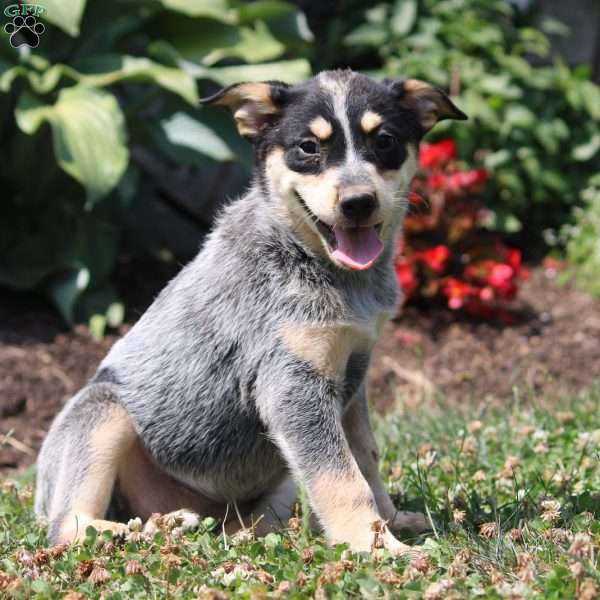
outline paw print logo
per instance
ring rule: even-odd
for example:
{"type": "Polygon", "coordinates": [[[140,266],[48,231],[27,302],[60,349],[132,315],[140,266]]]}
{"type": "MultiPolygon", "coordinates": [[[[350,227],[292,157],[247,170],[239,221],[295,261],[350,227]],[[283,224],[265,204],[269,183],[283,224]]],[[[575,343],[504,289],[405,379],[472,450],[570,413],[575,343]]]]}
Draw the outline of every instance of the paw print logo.
{"type": "Polygon", "coordinates": [[[39,22],[32,14],[25,17],[21,16],[15,16],[11,22],[7,23],[4,27],[5,32],[10,35],[10,43],[13,48],[18,48],[22,46],[27,46],[31,48],[35,48],[39,45],[40,39],[40,35],[44,33],[45,29],[44,23],[39,22]]]}

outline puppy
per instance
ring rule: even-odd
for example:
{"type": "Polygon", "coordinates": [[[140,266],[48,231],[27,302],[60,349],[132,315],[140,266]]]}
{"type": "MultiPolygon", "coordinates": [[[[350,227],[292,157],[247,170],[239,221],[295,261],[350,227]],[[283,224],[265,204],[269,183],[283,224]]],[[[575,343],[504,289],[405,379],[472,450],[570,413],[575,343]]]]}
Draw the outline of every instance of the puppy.
{"type": "Polygon", "coordinates": [[[280,82],[242,83],[227,88],[202,102],[231,109],[240,134],[253,142],[256,159],[255,177],[248,192],[225,209],[199,255],[173,279],[127,335],[115,344],[88,385],[70,400],[53,423],[39,456],[35,509],[49,521],[49,539],[54,543],[82,540],[88,526],[124,535],[128,517],[172,513],[183,528],[196,526],[199,515],[221,518],[228,533],[254,523],[259,535],[286,525],[294,504],[296,482],[305,485],[311,506],[330,543],[347,543],[354,552],[383,546],[399,556],[411,550],[393,536],[392,529],[427,527],[422,514],[397,512],[378,474],[378,453],[369,422],[364,382],[372,348],[383,323],[394,313],[399,293],[392,264],[397,234],[406,210],[409,184],[416,170],[419,139],[439,120],[467,118],[442,91],[418,80],[376,82],[351,70],[322,73],[302,85],[290,86],[280,82]]]}

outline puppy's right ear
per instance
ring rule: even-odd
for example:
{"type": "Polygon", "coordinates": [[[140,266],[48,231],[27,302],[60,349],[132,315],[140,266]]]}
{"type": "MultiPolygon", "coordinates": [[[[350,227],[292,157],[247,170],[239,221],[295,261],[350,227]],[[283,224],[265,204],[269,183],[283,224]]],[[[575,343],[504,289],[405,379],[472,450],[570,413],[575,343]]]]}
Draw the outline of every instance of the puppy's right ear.
{"type": "Polygon", "coordinates": [[[201,99],[200,103],[204,105],[220,105],[228,107],[233,114],[240,135],[251,140],[259,136],[262,131],[275,122],[283,107],[287,96],[288,84],[280,82],[245,82],[232,85],[209,97],[201,99]]]}

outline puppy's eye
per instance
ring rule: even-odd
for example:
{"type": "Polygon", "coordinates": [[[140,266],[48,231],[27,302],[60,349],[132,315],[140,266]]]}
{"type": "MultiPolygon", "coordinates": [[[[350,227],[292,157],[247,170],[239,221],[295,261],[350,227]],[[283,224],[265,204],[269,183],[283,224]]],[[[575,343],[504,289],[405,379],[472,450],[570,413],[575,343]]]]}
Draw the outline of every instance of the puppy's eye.
{"type": "Polygon", "coordinates": [[[319,154],[320,150],[318,143],[312,140],[303,140],[298,146],[302,154],[312,156],[310,155],[315,155],[319,154]]]}
{"type": "Polygon", "coordinates": [[[388,134],[384,133],[380,133],[375,137],[374,144],[376,150],[383,153],[388,152],[394,149],[396,145],[396,139],[392,136],[388,134]]]}

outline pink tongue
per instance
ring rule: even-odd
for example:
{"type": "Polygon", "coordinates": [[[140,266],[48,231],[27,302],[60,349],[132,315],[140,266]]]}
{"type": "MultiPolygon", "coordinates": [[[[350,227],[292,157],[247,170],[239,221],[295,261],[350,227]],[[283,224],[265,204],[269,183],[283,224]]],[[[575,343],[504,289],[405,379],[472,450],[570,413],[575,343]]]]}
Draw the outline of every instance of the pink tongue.
{"type": "Polygon", "coordinates": [[[338,226],[334,226],[333,231],[337,243],[337,247],[332,256],[343,264],[351,269],[358,270],[364,270],[369,268],[380,255],[383,250],[384,246],[374,226],[368,227],[344,228],[338,226]]]}

